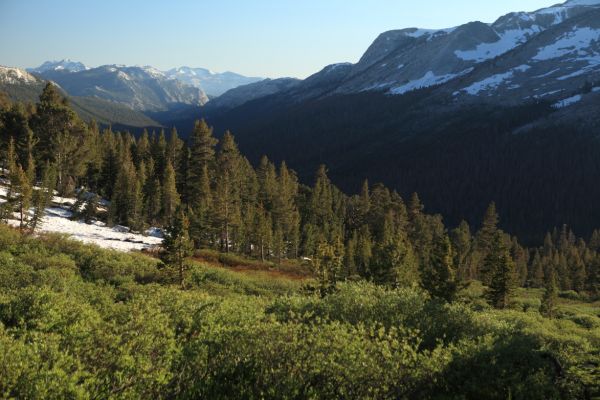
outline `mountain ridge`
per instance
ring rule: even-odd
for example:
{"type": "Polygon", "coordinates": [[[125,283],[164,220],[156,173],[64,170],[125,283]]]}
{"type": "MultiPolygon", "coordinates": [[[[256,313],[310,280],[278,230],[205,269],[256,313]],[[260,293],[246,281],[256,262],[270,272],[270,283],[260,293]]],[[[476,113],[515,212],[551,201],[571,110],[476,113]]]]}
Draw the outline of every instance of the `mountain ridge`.
{"type": "MultiPolygon", "coordinates": [[[[61,91],[69,100],[72,106],[79,116],[88,122],[92,120],[106,126],[112,125],[116,128],[131,129],[133,130],[146,127],[153,127],[157,128],[162,125],[150,117],[142,113],[110,101],[92,97],[70,96],[58,85],[61,91]]],[[[36,103],[47,81],[37,77],[27,71],[11,67],[0,66],[0,91],[6,93],[12,101],[36,103]]]]}

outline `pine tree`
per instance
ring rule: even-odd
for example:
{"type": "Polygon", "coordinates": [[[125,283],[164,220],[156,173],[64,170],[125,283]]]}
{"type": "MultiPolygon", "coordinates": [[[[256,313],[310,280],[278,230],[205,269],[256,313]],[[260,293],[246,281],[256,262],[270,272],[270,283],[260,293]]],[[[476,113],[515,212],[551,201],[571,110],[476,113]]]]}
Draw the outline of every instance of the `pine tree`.
{"type": "Polygon", "coordinates": [[[256,171],[259,188],[258,195],[258,201],[263,204],[266,210],[270,212],[273,210],[277,189],[277,175],[275,165],[269,161],[267,157],[263,156],[260,161],[256,171]]]}
{"type": "Polygon", "coordinates": [[[211,190],[208,166],[202,167],[202,174],[200,180],[202,197],[196,201],[194,207],[190,207],[190,234],[197,247],[210,245],[213,240],[213,233],[215,226],[215,221],[216,213],[214,207],[214,199],[215,193],[211,190]]]}
{"type": "Polygon", "coordinates": [[[536,249],[534,253],[533,259],[531,263],[530,273],[530,277],[528,280],[528,284],[530,287],[539,288],[544,286],[545,278],[544,267],[544,263],[538,249],[536,249]]]}
{"type": "Polygon", "coordinates": [[[48,83],[43,90],[38,104],[36,113],[32,119],[32,127],[40,141],[39,145],[41,160],[49,160],[56,166],[59,192],[65,194],[66,186],[69,181],[69,177],[73,178],[84,174],[88,149],[87,142],[88,135],[86,126],[69,106],[67,100],[60,95],[54,84],[48,83]]]}
{"type": "Polygon", "coordinates": [[[429,220],[423,211],[424,207],[417,193],[414,192],[409,203],[408,212],[410,223],[408,232],[408,236],[413,246],[415,254],[420,265],[422,265],[428,262],[432,246],[433,236],[432,227],[429,220]]]}
{"type": "MultiPolygon", "coordinates": [[[[480,259],[485,259],[492,250],[496,236],[499,231],[498,226],[498,215],[496,211],[496,207],[494,202],[491,202],[487,209],[483,219],[481,228],[477,234],[476,241],[476,248],[479,254],[480,259]]],[[[492,271],[488,270],[484,261],[478,272],[479,278],[484,284],[488,285],[492,277],[492,271]]]]}
{"type": "Polygon", "coordinates": [[[240,155],[233,136],[230,132],[226,132],[223,138],[217,159],[217,174],[214,206],[216,223],[220,232],[221,247],[223,251],[229,252],[234,241],[236,231],[239,227],[241,223],[241,200],[240,185],[241,181],[240,170],[240,155]]]}
{"type": "Polygon", "coordinates": [[[470,260],[472,248],[472,238],[469,224],[463,220],[458,227],[452,230],[451,235],[451,240],[452,246],[455,251],[455,264],[457,268],[457,276],[462,280],[470,280],[475,279],[475,271],[472,270],[470,260]]]}
{"type": "Polygon", "coordinates": [[[275,232],[281,236],[280,241],[281,248],[278,254],[278,259],[282,256],[288,256],[290,253],[290,247],[296,247],[294,240],[297,235],[299,218],[298,211],[295,204],[298,188],[297,178],[294,173],[289,171],[284,161],[281,165],[279,175],[277,181],[277,188],[276,195],[273,201],[273,220],[275,232]]]}
{"type": "Polygon", "coordinates": [[[85,204],[82,214],[85,222],[89,224],[97,217],[100,200],[100,196],[96,194],[91,194],[85,204]]]}
{"type": "Polygon", "coordinates": [[[409,286],[419,281],[418,262],[411,244],[405,232],[400,230],[396,231],[391,221],[391,214],[388,214],[384,226],[384,236],[381,242],[377,243],[373,251],[373,255],[369,264],[369,275],[375,282],[395,286],[409,286]]]}
{"type": "Polygon", "coordinates": [[[540,311],[543,315],[549,318],[554,318],[556,311],[556,306],[558,298],[558,292],[555,274],[553,266],[549,266],[546,270],[544,282],[545,289],[541,304],[540,311]]]}
{"type": "MultiPolygon", "coordinates": [[[[156,173],[161,174],[165,171],[166,167],[167,159],[167,143],[165,134],[164,129],[161,129],[157,139],[155,135],[151,144],[151,151],[155,164],[156,173]]],[[[161,177],[158,174],[157,177],[161,177]]]]}
{"type": "Polygon", "coordinates": [[[364,225],[359,229],[358,234],[355,255],[355,262],[357,270],[359,275],[365,277],[369,276],[370,267],[370,263],[373,255],[373,245],[370,231],[368,225],[364,225]]]}
{"type": "Polygon", "coordinates": [[[597,230],[594,230],[589,241],[589,247],[592,251],[596,251],[596,252],[600,250],[600,229],[595,229],[597,230]]]}
{"type": "Polygon", "coordinates": [[[484,260],[484,266],[491,276],[488,290],[486,294],[489,303],[496,308],[502,309],[508,307],[513,291],[515,284],[515,265],[505,244],[501,232],[496,232],[491,242],[489,251],[484,260]]]}
{"type": "MultiPolygon", "coordinates": [[[[16,150],[16,161],[22,165],[26,165],[28,152],[27,145],[27,140],[32,134],[29,124],[29,116],[22,103],[16,103],[3,112],[0,112],[0,144],[3,149],[7,149],[11,138],[15,141],[14,143],[16,150]]],[[[5,162],[1,166],[6,167],[5,162]]]]}
{"type": "Polygon", "coordinates": [[[162,193],[162,188],[160,182],[155,173],[154,162],[151,157],[145,167],[145,175],[146,177],[144,185],[142,189],[143,195],[143,212],[144,220],[150,224],[155,225],[159,223],[160,215],[162,207],[162,202],[163,198],[162,193]]]}
{"type": "Polygon", "coordinates": [[[367,221],[371,206],[371,202],[369,188],[369,182],[365,179],[362,184],[361,191],[359,197],[359,218],[358,225],[363,225],[369,222],[367,221]]]}
{"type": "Polygon", "coordinates": [[[14,189],[15,201],[16,207],[19,214],[19,226],[20,230],[24,230],[28,224],[28,216],[32,198],[32,186],[28,178],[26,173],[20,165],[17,165],[15,173],[11,175],[13,179],[11,185],[14,189]]]}
{"type": "Polygon", "coordinates": [[[421,268],[421,283],[424,289],[428,291],[432,297],[441,298],[449,302],[453,300],[456,294],[458,287],[456,276],[456,271],[451,243],[447,235],[435,237],[433,250],[430,256],[429,262],[421,268]]]}
{"type": "Polygon", "coordinates": [[[138,232],[143,230],[145,226],[145,221],[143,217],[144,208],[143,189],[143,182],[135,171],[135,166],[134,169],[134,180],[132,189],[131,194],[131,203],[132,207],[129,218],[129,225],[133,230],[138,232]]]}
{"type": "Polygon", "coordinates": [[[511,256],[515,263],[517,284],[519,286],[523,286],[527,283],[528,272],[529,254],[518,242],[516,237],[512,237],[511,246],[510,250],[511,256]]]}
{"type": "Polygon", "coordinates": [[[33,133],[30,129],[27,131],[27,135],[25,139],[23,160],[21,163],[26,166],[25,170],[28,179],[31,184],[34,185],[36,181],[36,166],[33,154],[34,152],[34,147],[37,141],[34,137],[33,133]]]}
{"type": "Polygon", "coordinates": [[[600,297],[600,258],[597,254],[593,260],[590,264],[588,274],[588,278],[586,283],[586,287],[589,293],[596,298],[600,297]]]}
{"type": "Polygon", "coordinates": [[[85,157],[81,162],[79,179],[81,184],[89,188],[89,190],[98,193],[101,189],[101,169],[103,160],[102,159],[102,147],[103,149],[99,128],[94,119],[88,125],[85,137],[85,157]]]}
{"type": "Polygon", "coordinates": [[[330,243],[324,240],[319,241],[317,245],[316,253],[313,259],[313,265],[319,284],[318,291],[322,297],[330,293],[335,290],[343,266],[344,248],[343,244],[339,238],[330,243]]]}
{"type": "Polygon", "coordinates": [[[111,223],[121,224],[136,229],[141,228],[143,223],[142,215],[143,207],[143,199],[142,192],[136,169],[131,160],[132,159],[127,148],[122,156],[121,167],[117,176],[111,200],[110,209],[111,223]]]}
{"type": "Polygon", "coordinates": [[[6,159],[6,169],[8,169],[9,183],[9,187],[7,193],[7,202],[11,203],[14,191],[15,191],[14,184],[18,179],[17,175],[16,177],[18,166],[17,157],[15,149],[15,142],[13,137],[10,137],[8,145],[6,159]]]}
{"type": "Polygon", "coordinates": [[[151,156],[151,152],[148,131],[144,129],[142,134],[138,140],[136,144],[135,161],[138,165],[143,161],[147,163],[151,156]]]}
{"type": "Polygon", "coordinates": [[[70,206],[70,210],[72,213],[71,219],[74,220],[78,220],[81,216],[81,212],[87,200],[86,192],[82,187],[82,189],[78,191],[75,202],[70,206]]]}
{"type": "Polygon", "coordinates": [[[2,219],[6,221],[13,218],[13,214],[18,201],[18,187],[17,187],[19,179],[18,170],[19,169],[15,147],[14,137],[10,136],[8,141],[5,162],[6,168],[8,171],[8,187],[6,197],[6,201],[0,205],[1,215],[2,219]]]}
{"type": "Polygon", "coordinates": [[[478,250],[482,252],[484,256],[490,249],[495,235],[498,230],[498,224],[499,218],[496,210],[496,206],[494,202],[491,202],[485,212],[482,222],[481,227],[477,234],[477,244],[478,250]]]}
{"type": "Polygon", "coordinates": [[[344,278],[352,277],[357,275],[356,259],[357,259],[356,255],[358,242],[358,234],[355,229],[347,242],[345,247],[344,262],[344,278]]]}
{"type": "Polygon", "coordinates": [[[164,251],[161,256],[162,260],[167,264],[173,267],[177,268],[180,286],[183,290],[185,287],[185,273],[186,267],[185,260],[193,254],[193,244],[190,239],[188,234],[189,222],[187,217],[184,212],[181,206],[176,211],[171,221],[165,230],[165,236],[162,244],[164,251]]]}
{"type": "Polygon", "coordinates": [[[177,192],[176,184],[175,171],[170,161],[167,161],[162,188],[162,206],[163,220],[166,224],[170,221],[180,204],[180,198],[177,192]]]}
{"type": "Polygon", "coordinates": [[[188,174],[188,188],[187,193],[189,197],[190,204],[194,210],[205,210],[210,207],[211,195],[210,191],[211,185],[211,170],[213,169],[215,161],[215,147],[218,141],[213,136],[213,131],[208,126],[204,120],[196,121],[191,137],[190,152],[188,174]]]}
{"type": "Polygon", "coordinates": [[[102,152],[102,156],[100,180],[100,194],[107,198],[112,198],[112,192],[115,186],[116,179],[120,166],[120,162],[117,147],[117,142],[115,134],[109,129],[103,131],[101,138],[102,152]]]}
{"type": "Polygon", "coordinates": [[[180,195],[182,204],[183,204],[186,210],[188,210],[191,202],[190,196],[188,192],[189,186],[189,174],[190,152],[189,147],[185,146],[182,149],[179,163],[174,165],[176,169],[176,174],[177,190],[180,195]]]}
{"type": "Polygon", "coordinates": [[[256,242],[261,261],[265,261],[266,257],[268,256],[271,245],[272,237],[272,223],[270,214],[264,210],[264,209],[260,203],[254,216],[253,235],[255,242],[256,242]]]}
{"type": "Polygon", "coordinates": [[[327,175],[326,166],[322,165],[318,169],[316,175],[315,184],[311,194],[308,211],[309,221],[315,231],[315,238],[322,235],[326,240],[330,241],[334,239],[336,235],[341,235],[342,231],[342,224],[336,212],[336,195],[332,184],[327,175]]]}
{"type": "Polygon", "coordinates": [[[29,226],[32,233],[40,226],[46,209],[52,200],[53,193],[56,183],[56,174],[54,168],[47,161],[44,170],[43,168],[40,187],[34,192],[33,199],[33,212],[32,217],[29,223],[29,226]]]}
{"type": "Polygon", "coordinates": [[[179,138],[177,130],[175,127],[173,127],[170,134],[169,140],[167,144],[166,151],[166,157],[167,161],[171,162],[174,168],[180,165],[183,153],[184,146],[184,142],[179,138]]]}

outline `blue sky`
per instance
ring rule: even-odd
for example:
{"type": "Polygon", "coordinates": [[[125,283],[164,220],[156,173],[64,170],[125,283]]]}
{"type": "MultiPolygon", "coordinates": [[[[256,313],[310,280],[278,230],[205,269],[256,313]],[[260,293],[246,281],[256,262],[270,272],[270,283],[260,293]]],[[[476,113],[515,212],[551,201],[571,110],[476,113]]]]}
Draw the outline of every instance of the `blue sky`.
{"type": "Polygon", "coordinates": [[[331,63],[348,61],[355,63],[378,34],[387,30],[411,27],[436,28],[450,27],[474,20],[489,22],[510,11],[530,11],[551,5],[562,0],[396,0],[172,0],[0,0],[0,64],[21,67],[37,66],[46,60],[69,58],[94,66],[105,64],[150,65],[162,69],[183,65],[208,68],[220,72],[229,70],[252,76],[278,77],[287,76],[304,77],[331,63]]]}

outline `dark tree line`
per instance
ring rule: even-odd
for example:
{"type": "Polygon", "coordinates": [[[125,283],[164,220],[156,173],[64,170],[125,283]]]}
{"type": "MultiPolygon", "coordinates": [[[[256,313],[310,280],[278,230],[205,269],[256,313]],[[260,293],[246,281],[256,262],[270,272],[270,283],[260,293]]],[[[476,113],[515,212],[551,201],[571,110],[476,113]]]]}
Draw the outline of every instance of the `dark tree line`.
{"type": "Polygon", "coordinates": [[[255,168],[239,151],[233,135],[228,131],[219,142],[205,121],[196,122],[192,135],[184,142],[174,127],[168,136],[164,131],[141,134],[138,138],[126,132],[114,132],[80,120],[50,83],[35,106],[5,105],[0,115],[0,135],[3,165],[8,172],[11,191],[8,211],[20,212],[22,225],[35,229],[36,222],[25,221],[24,212],[32,206],[39,211],[49,202],[48,193],[55,187],[62,196],[72,196],[81,188],[78,206],[87,222],[97,217],[99,197],[80,195],[92,192],[111,201],[105,217],[109,224],[123,224],[138,232],[152,226],[167,228],[167,246],[173,250],[171,262],[179,266],[183,282],[183,257],[192,248],[211,248],[279,262],[283,259],[309,258],[325,291],[344,279],[365,279],[391,286],[420,284],[434,296],[451,300],[462,283],[477,279],[487,285],[489,302],[499,308],[506,307],[515,286],[547,287],[554,285],[561,289],[599,294],[600,230],[588,242],[578,238],[565,227],[548,235],[542,247],[530,249],[522,247],[516,238],[500,230],[495,205],[490,205],[479,228],[475,231],[464,221],[452,229],[445,226],[441,216],[427,214],[417,194],[413,194],[407,202],[397,193],[380,184],[371,185],[365,181],[359,194],[350,196],[343,193],[330,181],[325,165],[318,168],[312,186],[301,185],[295,172],[283,162],[277,166],[264,156],[255,168]],[[34,197],[31,187],[39,187],[34,197]]]}

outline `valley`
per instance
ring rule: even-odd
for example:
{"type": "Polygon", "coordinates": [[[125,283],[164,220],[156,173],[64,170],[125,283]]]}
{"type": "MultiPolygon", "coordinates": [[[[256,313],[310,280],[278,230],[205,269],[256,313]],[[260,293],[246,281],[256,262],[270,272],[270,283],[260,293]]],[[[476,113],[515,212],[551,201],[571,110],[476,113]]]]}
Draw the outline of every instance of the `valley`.
{"type": "Polygon", "coordinates": [[[514,11],[508,2],[353,2],[191,2],[54,2],[5,0],[0,9],[0,107],[0,399],[150,399],[581,400],[600,400],[600,47],[600,0],[567,0],[553,6],[542,0],[522,0],[514,11]]]}

